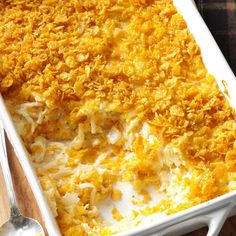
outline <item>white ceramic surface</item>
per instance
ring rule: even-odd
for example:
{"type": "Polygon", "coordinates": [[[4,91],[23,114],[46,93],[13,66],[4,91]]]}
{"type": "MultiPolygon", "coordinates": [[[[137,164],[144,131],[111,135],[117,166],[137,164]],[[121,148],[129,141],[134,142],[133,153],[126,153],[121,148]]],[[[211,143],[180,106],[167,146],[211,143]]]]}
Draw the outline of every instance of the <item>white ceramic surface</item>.
{"type": "MultiPolygon", "coordinates": [[[[189,232],[205,225],[209,226],[208,236],[214,236],[218,234],[225,220],[229,214],[232,215],[236,213],[235,202],[236,196],[236,192],[232,192],[199,205],[166,217],[154,222],[150,222],[148,221],[134,229],[117,235],[118,236],[145,235],[179,235],[185,232],[189,232]]],[[[191,32],[194,36],[202,51],[204,62],[210,73],[214,75],[221,89],[224,89],[222,82],[222,79],[227,83],[230,97],[231,97],[230,101],[233,107],[236,108],[236,104],[232,100],[236,101],[236,93],[232,90],[236,89],[236,83],[235,78],[232,72],[217,45],[197,10],[193,0],[174,0],[174,3],[179,11],[182,13],[186,21],[191,32]]],[[[50,236],[57,236],[61,235],[55,220],[44,197],[43,193],[34,171],[27,156],[27,154],[19,137],[15,129],[9,114],[6,109],[2,98],[0,95],[0,116],[3,121],[6,130],[21,164],[41,210],[42,216],[50,236]]]]}

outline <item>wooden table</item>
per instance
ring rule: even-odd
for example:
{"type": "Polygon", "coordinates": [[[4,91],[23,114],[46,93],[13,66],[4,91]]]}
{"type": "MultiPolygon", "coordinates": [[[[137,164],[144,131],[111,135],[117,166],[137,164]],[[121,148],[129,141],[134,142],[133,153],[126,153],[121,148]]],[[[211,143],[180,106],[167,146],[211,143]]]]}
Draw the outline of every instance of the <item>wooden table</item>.
{"type": "MultiPolygon", "coordinates": [[[[8,148],[10,167],[12,171],[15,189],[20,210],[25,215],[37,219],[43,226],[43,222],[35,199],[29,186],[28,182],[18,161],[14,154],[14,153],[11,147],[8,142],[8,148]]],[[[4,182],[1,170],[0,173],[0,225],[9,218],[9,205],[4,182]]],[[[227,220],[219,236],[236,236],[236,216],[227,220]]],[[[184,235],[187,236],[205,236],[208,228],[204,228],[191,233],[184,235]]]]}
{"type": "MultiPolygon", "coordinates": [[[[8,141],[8,153],[10,165],[11,170],[15,189],[19,207],[22,214],[26,216],[28,216],[38,220],[44,226],[39,209],[33,194],[26,178],[19,162],[14,154],[13,150],[8,141]]],[[[4,181],[2,173],[2,170],[0,170],[0,225],[8,219],[10,213],[10,209],[4,181]]],[[[45,226],[44,229],[46,231],[45,226]]]]}

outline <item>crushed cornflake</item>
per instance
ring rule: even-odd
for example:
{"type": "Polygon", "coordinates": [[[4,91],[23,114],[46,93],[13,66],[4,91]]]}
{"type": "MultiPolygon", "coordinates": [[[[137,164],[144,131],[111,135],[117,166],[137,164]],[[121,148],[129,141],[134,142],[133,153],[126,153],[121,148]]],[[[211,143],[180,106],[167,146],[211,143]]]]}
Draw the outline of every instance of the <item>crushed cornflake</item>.
{"type": "Polygon", "coordinates": [[[113,208],[112,210],[113,218],[117,220],[118,221],[122,220],[123,218],[123,217],[120,213],[117,208],[113,208]]]}
{"type": "Polygon", "coordinates": [[[112,192],[111,198],[113,199],[111,200],[118,201],[116,200],[121,200],[122,196],[122,191],[121,193],[120,189],[116,188],[114,188],[112,192]]]}
{"type": "Polygon", "coordinates": [[[167,215],[190,207],[236,189],[236,126],[233,110],[219,89],[213,76],[209,75],[203,63],[200,50],[181,15],[177,12],[171,0],[41,0],[9,0],[0,2],[0,88],[18,131],[25,145],[46,197],[63,235],[109,235],[136,226],[147,216],[151,214],[167,215]],[[110,197],[117,204],[126,200],[126,189],[113,189],[118,181],[129,182],[142,197],[133,199],[135,203],[131,210],[132,216],[129,220],[121,209],[114,207],[112,212],[114,220],[112,224],[102,217],[97,205],[110,197]],[[165,197],[159,201],[155,202],[154,196],[159,194],[165,197]],[[152,195],[146,190],[153,186],[152,195]]]}

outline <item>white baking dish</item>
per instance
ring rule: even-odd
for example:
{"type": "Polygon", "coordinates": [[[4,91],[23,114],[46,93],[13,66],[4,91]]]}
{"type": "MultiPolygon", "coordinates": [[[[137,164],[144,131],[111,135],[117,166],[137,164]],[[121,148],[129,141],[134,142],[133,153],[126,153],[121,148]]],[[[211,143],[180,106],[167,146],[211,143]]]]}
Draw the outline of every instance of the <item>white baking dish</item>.
{"type": "MultiPolygon", "coordinates": [[[[236,191],[224,195],[199,205],[169,216],[164,217],[161,219],[155,219],[155,215],[147,220],[138,227],[127,232],[121,233],[116,236],[120,236],[137,235],[169,235],[173,234],[177,235],[191,231],[205,225],[209,226],[208,236],[212,236],[218,234],[225,220],[228,216],[236,214],[236,191]]],[[[194,36],[202,51],[202,55],[206,66],[209,72],[215,76],[220,88],[223,92],[226,84],[227,85],[230,102],[233,107],[236,108],[236,94],[233,89],[236,89],[236,82],[235,77],[214,40],[212,36],[198,12],[194,3],[192,0],[174,0],[174,3],[179,11],[182,13],[186,21],[191,32],[194,36]],[[223,85],[222,81],[226,81],[223,85]]],[[[14,126],[11,118],[6,108],[2,97],[0,95],[0,115],[9,138],[19,159],[39,206],[44,221],[47,229],[50,236],[57,236],[61,235],[56,222],[49,208],[44,196],[36,175],[27,156],[27,154],[14,126]]]]}

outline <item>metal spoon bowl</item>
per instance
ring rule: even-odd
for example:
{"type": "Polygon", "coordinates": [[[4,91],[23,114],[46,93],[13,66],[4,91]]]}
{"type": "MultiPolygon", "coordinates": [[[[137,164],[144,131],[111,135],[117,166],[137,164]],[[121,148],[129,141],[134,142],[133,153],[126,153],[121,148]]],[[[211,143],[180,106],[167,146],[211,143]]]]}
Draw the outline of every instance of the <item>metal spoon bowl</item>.
{"type": "Polygon", "coordinates": [[[10,203],[11,204],[10,219],[6,222],[0,227],[0,236],[45,236],[44,231],[42,227],[39,223],[39,222],[31,218],[26,217],[21,215],[17,205],[17,203],[15,195],[12,181],[11,174],[8,161],[7,154],[5,138],[5,135],[3,127],[1,120],[0,121],[0,160],[2,168],[4,178],[6,183],[6,187],[10,203]]]}
{"type": "Polygon", "coordinates": [[[35,220],[31,218],[25,217],[21,215],[20,216],[14,217],[12,217],[6,222],[1,226],[0,236],[44,236],[44,233],[42,228],[40,224],[35,220]]]}

